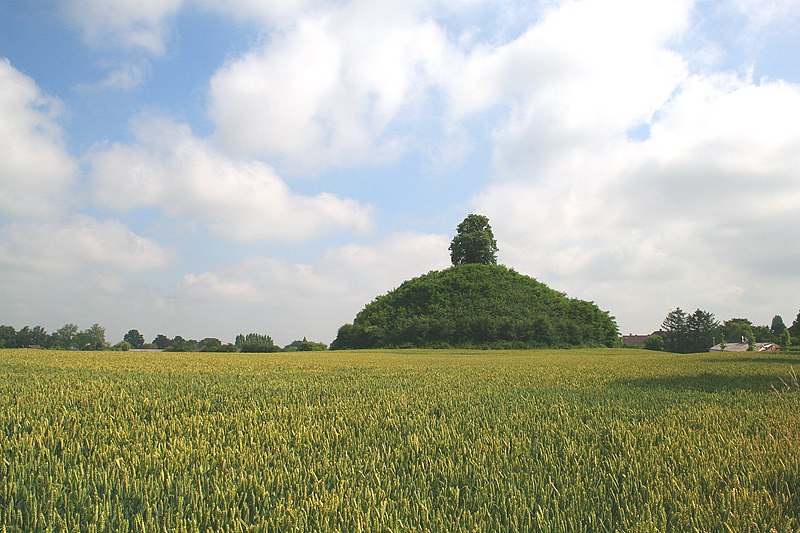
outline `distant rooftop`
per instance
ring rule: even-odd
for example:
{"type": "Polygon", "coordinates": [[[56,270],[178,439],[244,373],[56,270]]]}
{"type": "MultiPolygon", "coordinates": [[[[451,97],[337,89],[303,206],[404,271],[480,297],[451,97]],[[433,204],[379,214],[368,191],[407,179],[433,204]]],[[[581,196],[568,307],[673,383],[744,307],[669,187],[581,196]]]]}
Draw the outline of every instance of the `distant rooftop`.
{"type": "MultiPolygon", "coordinates": [[[[711,347],[709,351],[714,352],[743,352],[748,351],[749,347],[748,343],[726,343],[724,350],[722,348],[720,344],[711,347]]],[[[779,347],[773,343],[756,343],[753,351],[759,352],[768,351],[774,351],[779,347]]]]}

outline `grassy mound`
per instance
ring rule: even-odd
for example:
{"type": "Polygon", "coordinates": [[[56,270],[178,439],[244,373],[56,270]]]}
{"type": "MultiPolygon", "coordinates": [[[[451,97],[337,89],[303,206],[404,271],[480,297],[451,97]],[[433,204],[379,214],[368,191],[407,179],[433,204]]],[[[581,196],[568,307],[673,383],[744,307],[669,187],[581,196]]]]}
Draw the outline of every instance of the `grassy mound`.
{"type": "Polygon", "coordinates": [[[618,332],[614,318],[591,302],[571,298],[532,278],[500,265],[467,264],[429,273],[407,281],[394,290],[377,298],[358,313],[353,323],[343,325],[331,347],[335,349],[348,349],[402,347],[482,347],[503,348],[613,346],[617,342],[618,332]]]}

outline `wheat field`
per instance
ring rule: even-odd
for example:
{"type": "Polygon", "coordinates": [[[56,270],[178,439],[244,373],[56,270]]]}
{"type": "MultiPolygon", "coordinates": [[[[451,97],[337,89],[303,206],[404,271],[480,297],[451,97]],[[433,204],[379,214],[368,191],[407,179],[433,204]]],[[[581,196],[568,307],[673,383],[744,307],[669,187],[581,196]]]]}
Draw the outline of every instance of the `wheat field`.
{"type": "Polygon", "coordinates": [[[0,530],[5,531],[495,531],[800,531],[800,397],[791,369],[800,369],[800,357],[777,354],[676,354],[604,349],[557,351],[428,351],[414,350],[246,355],[230,354],[0,350],[0,530]]]}

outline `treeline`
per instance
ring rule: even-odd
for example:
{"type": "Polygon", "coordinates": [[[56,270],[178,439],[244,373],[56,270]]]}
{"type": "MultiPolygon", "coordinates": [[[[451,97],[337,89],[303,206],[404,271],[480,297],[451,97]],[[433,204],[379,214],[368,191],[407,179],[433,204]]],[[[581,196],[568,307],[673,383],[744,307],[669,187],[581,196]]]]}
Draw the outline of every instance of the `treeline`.
{"type": "Polygon", "coordinates": [[[780,314],[773,317],[770,326],[753,324],[748,318],[734,318],[721,322],[716,319],[713,313],[697,309],[689,315],[679,307],[667,314],[659,330],[653,333],[645,340],[645,348],[653,350],[662,350],[679,353],[693,353],[706,351],[718,344],[723,347],[730,343],[738,343],[747,344],[749,350],[754,350],[757,343],[774,343],[784,350],[792,349],[792,339],[800,339],[800,311],[790,327],[786,326],[780,314]]]}
{"type": "Polygon", "coordinates": [[[126,351],[132,349],[146,349],[181,352],[193,351],[208,352],[236,352],[259,353],[310,351],[327,350],[327,344],[319,342],[309,341],[305,338],[297,340],[283,347],[276,345],[270,336],[254,333],[236,335],[234,343],[224,343],[216,338],[205,338],[201,340],[188,339],[178,336],[171,338],[159,333],[151,342],[147,343],[143,335],[136,329],[129,330],[121,341],[113,345],[106,341],[105,328],[96,324],[82,331],[76,325],[70,323],[49,334],[42,326],[24,327],[17,331],[14,327],[0,324],[0,348],[25,348],[32,347],[46,349],[75,350],[105,350],[126,351]]]}

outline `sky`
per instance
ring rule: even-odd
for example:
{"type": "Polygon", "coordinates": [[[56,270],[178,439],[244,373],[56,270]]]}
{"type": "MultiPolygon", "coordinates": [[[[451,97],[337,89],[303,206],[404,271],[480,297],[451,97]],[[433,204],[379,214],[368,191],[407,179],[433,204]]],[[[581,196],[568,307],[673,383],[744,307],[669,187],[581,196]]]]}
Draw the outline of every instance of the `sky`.
{"type": "Polygon", "coordinates": [[[498,261],[573,297],[592,301],[615,317],[622,334],[653,332],[673,308],[709,310],[721,321],[740,316],[767,326],[779,314],[789,326],[800,308],[800,0],[381,0],[4,0],[0,12],[0,323],[17,327],[41,325],[51,332],[70,322],[84,329],[99,322],[112,344],[133,328],[150,340],[158,334],[232,342],[237,333],[267,333],[280,345],[302,338],[329,343],[365,304],[414,277],[450,266],[448,247],[458,223],[471,212],[488,216],[499,246],[498,261]]]}

